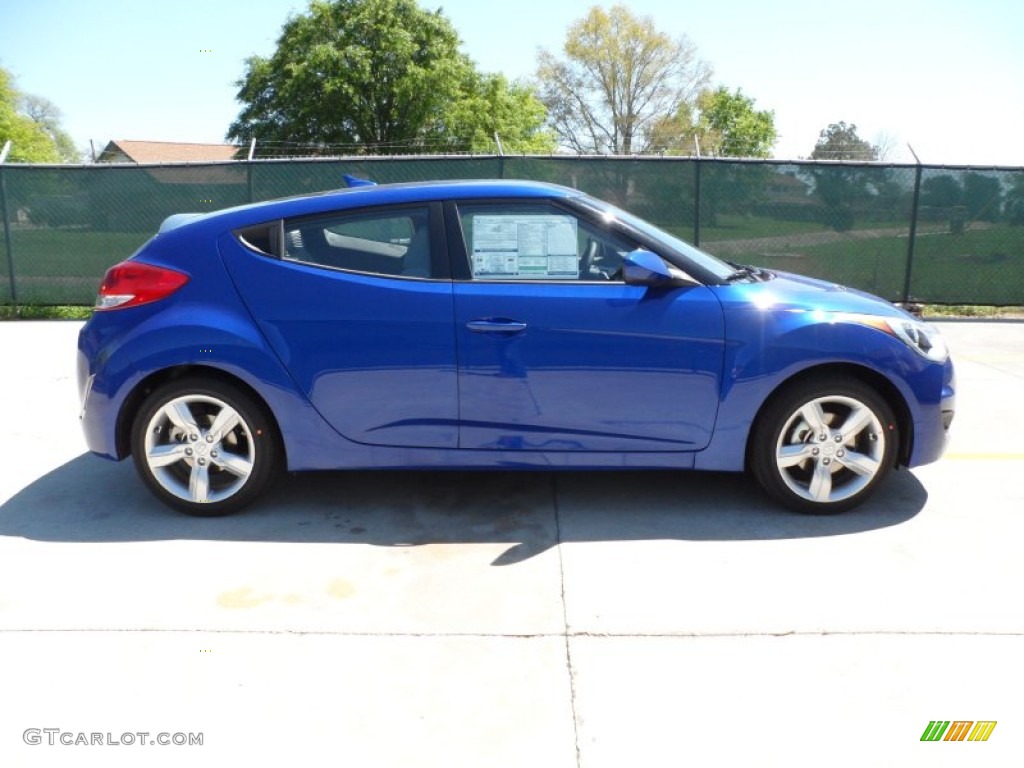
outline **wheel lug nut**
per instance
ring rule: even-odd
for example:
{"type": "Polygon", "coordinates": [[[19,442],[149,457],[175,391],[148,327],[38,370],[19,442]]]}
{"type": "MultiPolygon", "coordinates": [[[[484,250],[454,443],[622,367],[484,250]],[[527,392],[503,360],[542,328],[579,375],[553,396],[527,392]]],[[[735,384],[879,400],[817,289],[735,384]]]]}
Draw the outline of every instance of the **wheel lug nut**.
{"type": "Polygon", "coordinates": [[[200,467],[201,466],[205,466],[206,464],[206,459],[202,457],[199,457],[197,461],[200,467]]]}
{"type": "Polygon", "coordinates": [[[193,452],[192,448],[186,448],[185,451],[185,455],[188,456],[192,456],[193,452]]]}
{"type": "Polygon", "coordinates": [[[837,457],[841,458],[845,456],[845,451],[843,450],[838,450],[836,454],[838,456],[837,457]]]}
{"type": "Polygon", "coordinates": [[[819,441],[823,442],[827,440],[827,436],[824,432],[819,435],[819,441]]]}
{"type": "Polygon", "coordinates": [[[837,434],[834,438],[835,442],[839,443],[843,443],[843,438],[841,434],[837,434]]]}
{"type": "Polygon", "coordinates": [[[213,441],[213,436],[212,434],[208,434],[204,437],[207,443],[212,443],[213,441]]]}
{"type": "Polygon", "coordinates": [[[198,440],[198,435],[194,433],[190,434],[189,439],[194,442],[198,440]]]}
{"type": "Polygon", "coordinates": [[[830,465],[831,461],[831,459],[827,457],[823,457],[825,458],[822,458],[822,464],[828,466],[826,465],[830,465]]]}
{"type": "Polygon", "coordinates": [[[812,449],[812,455],[816,456],[820,454],[820,449],[816,447],[812,449]]]}
{"type": "Polygon", "coordinates": [[[212,450],[210,454],[212,458],[216,458],[219,456],[219,452],[216,450],[212,450]]]}

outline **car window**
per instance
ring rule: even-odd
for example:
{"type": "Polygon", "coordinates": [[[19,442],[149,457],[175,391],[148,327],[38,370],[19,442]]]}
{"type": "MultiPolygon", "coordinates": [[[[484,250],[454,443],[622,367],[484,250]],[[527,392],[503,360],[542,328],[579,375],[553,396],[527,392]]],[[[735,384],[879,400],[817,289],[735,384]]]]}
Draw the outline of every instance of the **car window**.
{"type": "Polygon", "coordinates": [[[280,256],[280,221],[274,221],[251,226],[235,231],[235,235],[242,245],[249,249],[266,256],[280,256]]]}
{"type": "Polygon", "coordinates": [[[325,216],[284,221],[284,258],[316,265],[382,275],[426,278],[431,277],[431,258],[429,210],[426,206],[371,212],[340,212],[325,216]]]}
{"type": "Polygon", "coordinates": [[[459,217],[472,277],[478,280],[538,280],[617,281],[621,279],[621,265],[623,257],[637,246],[624,238],[570,212],[552,205],[537,204],[497,203],[459,205],[459,217]]]}
{"type": "Polygon", "coordinates": [[[678,253],[713,275],[718,279],[723,279],[736,270],[735,266],[699,249],[667,231],[659,228],[647,221],[605,202],[583,195],[574,199],[575,203],[591,210],[602,217],[614,219],[678,253]]]}

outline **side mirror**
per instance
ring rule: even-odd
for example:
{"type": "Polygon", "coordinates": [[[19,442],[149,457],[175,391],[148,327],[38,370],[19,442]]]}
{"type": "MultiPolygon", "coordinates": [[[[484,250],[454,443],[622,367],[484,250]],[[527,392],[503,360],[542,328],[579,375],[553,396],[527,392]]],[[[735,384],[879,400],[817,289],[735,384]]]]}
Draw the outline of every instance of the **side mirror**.
{"type": "Polygon", "coordinates": [[[622,266],[624,283],[632,285],[643,285],[653,287],[671,287],[693,285],[698,285],[695,281],[675,266],[666,263],[663,259],[652,252],[644,249],[637,249],[626,255],[623,260],[622,266]]]}

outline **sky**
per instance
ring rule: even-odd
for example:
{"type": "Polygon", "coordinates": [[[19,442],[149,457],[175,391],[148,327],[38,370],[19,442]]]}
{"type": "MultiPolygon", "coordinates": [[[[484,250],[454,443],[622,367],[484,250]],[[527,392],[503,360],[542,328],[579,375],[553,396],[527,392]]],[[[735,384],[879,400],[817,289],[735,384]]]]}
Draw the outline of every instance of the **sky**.
{"type": "MultiPolygon", "coordinates": [[[[780,160],[808,157],[822,128],[839,121],[856,124],[861,138],[890,147],[886,160],[911,161],[908,143],[924,163],[1024,166],[1024,4],[1016,0],[857,0],[845,3],[816,0],[724,0],[714,3],[679,0],[631,0],[625,4],[637,15],[650,15],[658,29],[674,37],[686,35],[715,72],[711,84],[742,89],[762,109],[773,110],[779,137],[774,153],[780,160]]],[[[48,98],[62,111],[64,127],[81,148],[94,141],[97,153],[109,139],[220,142],[240,108],[234,97],[248,55],[270,56],[287,16],[307,8],[306,0],[176,0],[172,3],[137,0],[34,0],[5,3],[0,16],[0,66],[12,73],[19,90],[48,98]]],[[[477,0],[419,1],[422,8],[443,10],[463,40],[463,49],[484,72],[501,72],[512,79],[533,77],[538,48],[560,52],[568,26],[596,4],[590,0],[524,0],[496,4],[477,0]]]]}

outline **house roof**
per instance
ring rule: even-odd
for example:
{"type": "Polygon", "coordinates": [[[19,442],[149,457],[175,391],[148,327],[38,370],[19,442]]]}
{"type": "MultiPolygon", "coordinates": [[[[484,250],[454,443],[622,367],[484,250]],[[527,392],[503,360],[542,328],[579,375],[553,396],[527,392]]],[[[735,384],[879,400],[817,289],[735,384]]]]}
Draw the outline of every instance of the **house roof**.
{"type": "Polygon", "coordinates": [[[98,158],[98,162],[117,162],[114,158],[117,154],[124,154],[131,162],[143,163],[195,162],[202,163],[233,160],[239,148],[235,145],[149,141],[121,140],[111,140],[98,158]]]}

